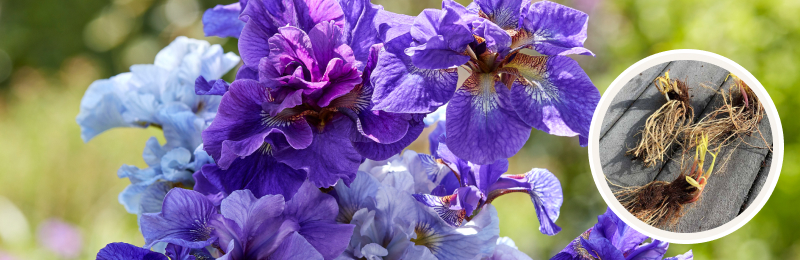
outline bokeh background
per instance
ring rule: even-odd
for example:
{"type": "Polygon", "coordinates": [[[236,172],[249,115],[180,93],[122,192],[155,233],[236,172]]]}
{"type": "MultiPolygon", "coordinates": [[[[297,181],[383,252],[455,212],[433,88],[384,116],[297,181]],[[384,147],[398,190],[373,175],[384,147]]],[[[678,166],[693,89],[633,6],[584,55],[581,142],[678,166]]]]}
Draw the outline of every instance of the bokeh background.
{"type": "MultiPolygon", "coordinates": [[[[115,175],[122,163],[145,167],[141,155],[146,139],[162,133],[153,129],[114,129],[87,143],[82,143],[75,119],[83,92],[92,81],[127,71],[131,64],[152,63],[155,53],[178,36],[183,35],[222,44],[226,51],[236,51],[236,39],[204,38],[200,18],[203,11],[218,4],[227,4],[234,0],[40,0],[36,1],[0,0],[0,259],[93,259],[97,251],[109,242],[143,243],[134,215],[128,214],[117,201],[117,195],[128,183],[115,175]]],[[[799,75],[800,1],[739,0],[619,1],[574,0],[560,2],[590,14],[588,46],[597,57],[576,57],[602,93],[618,74],[638,60],[661,51],[685,48],[707,50],[731,58],[753,73],[768,90],[781,115],[786,145],[786,154],[778,185],[767,204],[751,222],[729,236],[708,243],[692,245],[671,245],[667,255],[675,255],[693,249],[696,259],[800,259],[800,225],[797,202],[800,198],[800,165],[796,159],[800,150],[798,121],[789,116],[800,107],[799,75]]],[[[501,220],[501,235],[513,238],[519,248],[535,259],[548,259],[593,224],[606,207],[596,189],[588,166],[587,149],[579,147],[577,139],[550,136],[535,130],[523,150],[511,159],[510,173],[522,173],[534,167],[548,168],[558,176],[564,189],[564,202],[558,223],[564,230],[551,238],[540,233],[533,206],[525,194],[512,194],[496,201],[501,220]]],[[[415,15],[425,8],[439,8],[439,0],[372,0],[390,11],[415,15]]],[[[427,143],[419,141],[410,148],[427,152],[427,143]]]]}

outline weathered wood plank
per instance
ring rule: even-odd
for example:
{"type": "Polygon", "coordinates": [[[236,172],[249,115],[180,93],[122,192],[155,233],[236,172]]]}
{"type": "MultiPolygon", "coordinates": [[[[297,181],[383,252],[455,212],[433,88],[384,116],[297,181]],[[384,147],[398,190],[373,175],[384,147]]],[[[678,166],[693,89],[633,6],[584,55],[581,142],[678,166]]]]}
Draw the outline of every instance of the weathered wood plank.
{"type": "Polygon", "coordinates": [[[670,62],[665,62],[652,67],[640,73],[624,85],[623,89],[612,99],[612,104],[607,110],[602,123],[600,136],[602,137],[606,135],[611,126],[616,123],[619,119],[631,106],[639,98],[646,88],[651,87],[655,88],[655,86],[651,86],[655,78],[663,74],[666,68],[670,62]]]}
{"type": "Polygon", "coordinates": [[[765,183],[770,171],[772,160],[772,151],[769,151],[765,159],[762,163],[762,167],[757,176],[752,186],[744,204],[740,207],[739,214],[741,214],[745,210],[753,203],[755,199],[760,193],[765,183]]]}
{"type": "MultiPolygon", "coordinates": [[[[664,164],[663,162],[651,167],[644,167],[640,159],[635,160],[630,156],[626,155],[626,151],[636,145],[640,138],[639,134],[647,118],[656,110],[665,103],[665,99],[655,87],[649,82],[645,82],[648,86],[609,129],[607,133],[600,140],[600,158],[604,174],[612,183],[627,187],[644,185],[654,180],[664,164]]],[[[664,68],[670,71],[670,77],[685,80],[690,89],[691,103],[696,111],[703,111],[727,76],[728,72],[722,68],[706,63],[695,61],[673,61],[664,68]],[[701,83],[709,87],[702,87],[701,83]]],[[[700,113],[695,111],[695,122],[700,118],[700,113]]],[[[624,87],[622,92],[629,92],[624,87]]]]}

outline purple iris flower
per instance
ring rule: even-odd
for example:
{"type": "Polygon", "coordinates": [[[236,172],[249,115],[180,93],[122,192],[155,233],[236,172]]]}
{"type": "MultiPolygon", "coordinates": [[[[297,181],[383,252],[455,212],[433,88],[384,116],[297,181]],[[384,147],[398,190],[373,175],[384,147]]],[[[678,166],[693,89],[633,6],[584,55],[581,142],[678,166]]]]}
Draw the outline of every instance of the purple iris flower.
{"type": "MultiPolygon", "coordinates": [[[[285,201],[282,195],[268,195],[258,198],[248,190],[234,191],[217,205],[212,200],[198,192],[178,188],[170,190],[165,198],[162,212],[156,214],[146,213],[140,219],[141,230],[146,242],[145,248],[149,248],[160,241],[185,248],[200,249],[210,246],[218,247],[224,255],[218,259],[240,260],[247,259],[288,259],[292,257],[301,257],[296,259],[333,259],[346,249],[354,225],[336,223],[335,218],[338,211],[337,203],[333,197],[320,191],[309,182],[305,182],[292,199],[285,201]]],[[[175,250],[175,255],[183,251],[175,250]]]]}
{"type": "MultiPolygon", "coordinates": [[[[598,223],[571,242],[568,246],[550,260],[572,260],[595,259],[626,260],[659,260],[663,258],[667,250],[669,243],[657,240],[653,240],[649,243],[645,243],[648,237],[636,231],[626,224],[620,219],[609,209],[602,215],[598,216],[598,223]]],[[[666,258],[666,260],[689,260],[694,258],[691,250],[682,255],[666,258]]]]}
{"type": "Polygon", "coordinates": [[[562,229],[554,223],[558,218],[563,199],[560,181],[546,169],[533,169],[525,174],[515,175],[503,175],[508,169],[508,161],[504,159],[497,160],[493,163],[482,165],[469,162],[458,157],[450,150],[446,141],[446,133],[438,137],[436,156],[420,154],[427,172],[439,172],[442,168],[453,172],[442,179],[437,187],[429,194],[413,194],[416,199],[426,205],[433,208],[445,221],[454,226],[460,226],[463,221],[471,219],[473,212],[492,202],[496,198],[505,194],[516,192],[524,192],[529,194],[534,205],[540,224],[540,230],[543,234],[554,235],[562,229]]]}
{"type": "Polygon", "coordinates": [[[372,98],[376,110],[397,113],[431,113],[449,101],[447,111],[447,141],[453,153],[463,159],[480,164],[490,164],[499,159],[510,157],[519,151],[529,137],[531,128],[562,136],[580,136],[580,145],[586,145],[589,125],[600,96],[599,92],[575,60],[563,55],[575,54],[594,55],[584,47],[588,17],[585,13],[551,2],[532,3],[528,0],[477,0],[466,8],[451,0],[443,0],[442,10],[426,9],[417,18],[394,14],[380,14],[392,20],[378,19],[379,36],[386,43],[371,78],[376,91],[372,98]],[[459,66],[471,74],[462,85],[458,86],[456,70],[459,66]],[[524,53],[523,49],[533,49],[543,55],[535,56],[524,53]]]}
{"type": "Polygon", "coordinates": [[[203,176],[219,190],[228,193],[232,190],[247,188],[257,195],[278,194],[290,199],[306,178],[318,187],[330,187],[340,179],[349,184],[353,179],[360,163],[366,158],[378,160],[386,159],[398,153],[419,136],[424,127],[422,114],[396,113],[374,110],[371,100],[373,88],[369,78],[376,65],[381,45],[373,21],[382,8],[365,0],[340,1],[328,0],[285,0],[281,1],[248,1],[239,18],[246,23],[239,39],[239,49],[244,61],[236,80],[228,87],[222,82],[197,78],[196,89],[197,93],[216,94],[224,93],[217,116],[210,126],[203,133],[204,147],[216,162],[216,166],[203,167],[203,176]],[[261,187],[247,186],[257,180],[261,187]]]}

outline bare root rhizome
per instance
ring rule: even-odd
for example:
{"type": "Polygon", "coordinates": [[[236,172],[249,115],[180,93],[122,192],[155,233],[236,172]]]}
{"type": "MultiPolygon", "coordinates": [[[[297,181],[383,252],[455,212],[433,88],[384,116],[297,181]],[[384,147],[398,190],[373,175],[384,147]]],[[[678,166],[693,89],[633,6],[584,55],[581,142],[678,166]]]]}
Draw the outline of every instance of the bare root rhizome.
{"type": "MultiPolygon", "coordinates": [[[[668,71],[664,76],[656,78],[655,84],[667,99],[667,103],[657,110],[647,119],[637,147],[627,152],[635,158],[641,159],[646,167],[651,167],[663,160],[673,143],[677,143],[685,154],[694,149],[695,155],[690,167],[683,170],[677,178],[670,182],[662,181],[654,181],[640,187],[624,187],[611,183],[620,189],[615,192],[615,196],[625,208],[635,216],[649,225],[670,229],[676,225],[685,206],[700,200],[703,191],[711,176],[719,151],[737,138],[746,143],[742,137],[760,134],[758,126],[764,115],[764,109],[752,89],[740,79],[733,75],[733,85],[727,92],[721,91],[722,102],[721,106],[700,119],[699,123],[693,124],[693,110],[690,104],[688,89],[684,81],[670,79],[668,71]],[[706,166],[706,159],[711,159],[710,164],[706,166]]],[[[768,142],[760,135],[767,148],[771,149],[768,142]]],[[[763,148],[751,144],[747,144],[754,147],[763,148]]]]}
{"type": "Polygon", "coordinates": [[[627,153],[635,157],[643,160],[645,166],[652,166],[663,160],[669,148],[676,140],[681,132],[692,123],[694,115],[693,109],[690,103],[689,90],[684,80],[670,79],[669,72],[665,72],[664,76],[660,76],[655,79],[654,83],[660,92],[666,98],[667,102],[647,118],[643,130],[639,133],[641,138],[638,144],[635,148],[629,150],[627,153]]]}

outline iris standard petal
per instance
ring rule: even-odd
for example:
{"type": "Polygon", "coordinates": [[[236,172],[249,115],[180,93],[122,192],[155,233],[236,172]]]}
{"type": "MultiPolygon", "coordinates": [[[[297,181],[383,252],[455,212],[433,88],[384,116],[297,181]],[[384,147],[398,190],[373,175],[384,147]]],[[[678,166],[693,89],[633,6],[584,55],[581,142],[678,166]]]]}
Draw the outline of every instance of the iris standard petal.
{"type": "Polygon", "coordinates": [[[580,11],[552,2],[544,1],[542,2],[537,2],[530,6],[526,13],[522,13],[522,20],[520,28],[513,37],[514,44],[511,48],[517,48],[526,47],[535,49],[539,53],[547,55],[567,55],[572,54],[595,55],[590,51],[582,46],[587,37],[588,15],[580,11]]]}
{"type": "Polygon", "coordinates": [[[509,90],[500,82],[496,81],[493,75],[480,73],[471,75],[456,92],[447,108],[447,145],[454,154],[460,158],[478,164],[488,164],[502,158],[509,158],[518,152],[530,135],[530,127],[521,120],[512,106],[509,90]]]}
{"type": "Polygon", "coordinates": [[[370,79],[375,89],[372,100],[375,105],[374,110],[380,110],[397,113],[429,113],[434,111],[440,106],[444,105],[453,96],[458,78],[457,69],[442,69],[434,70],[422,69],[414,65],[409,57],[403,51],[412,42],[409,33],[395,38],[384,45],[384,50],[380,53],[378,63],[370,79]]]}
{"type": "Polygon", "coordinates": [[[531,126],[554,135],[567,136],[579,135],[587,138],[591,119],[600,97],[600,93],[577,62],[568,57],[560,56],[530,56],[518,53],[514,59],[500,70],[518,76],[514,82],[511,91],[513,105],[521,119],[531,126]]]}

